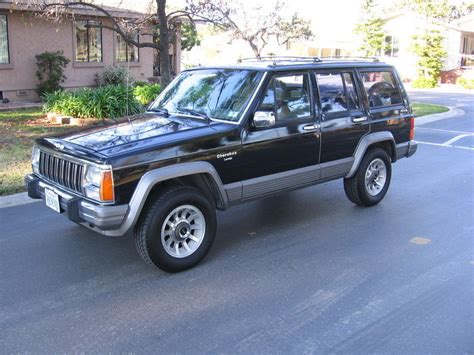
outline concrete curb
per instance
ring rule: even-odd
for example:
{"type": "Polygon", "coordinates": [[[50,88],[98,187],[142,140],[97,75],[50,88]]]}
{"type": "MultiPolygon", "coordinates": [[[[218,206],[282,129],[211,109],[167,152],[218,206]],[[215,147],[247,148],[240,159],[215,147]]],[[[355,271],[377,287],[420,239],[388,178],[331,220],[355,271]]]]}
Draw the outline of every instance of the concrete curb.
{"type": "MultiPolygon", "coordinates": [[[[442,113],[435,114],[423,116],[415,118],[415,126],[419,126],[440,120],[459,116],[465,114],[465,111],[455,107],[451,107],[445,106],[449,108],[449,111],[442,113]]],[[[0,209],[3,208],[10,207],[32,203],[41,201],[40,200],[32,199],[28,197],[26,192],[0,197],[0,209]]]]}
{"type": "Polygon", "coordinates": [[[415,126],[419,126],[441,120],[455,117],[460,116],[465,114],[465,111],[461,109],[454,107],[448,106],[444,106],[449,108],[449,111],[442,113],[433,114],[424,116],[418,117],[415,118],[415,126]]]}
{"type": "Polygon", "coordinates": [[[36,199],[32,199],[28,196],[26,192],[22,192],[24,193],[19,193],[2,197],[0,197],[0,209],[10,207],[38,202],[41,201],[36,199]]]}

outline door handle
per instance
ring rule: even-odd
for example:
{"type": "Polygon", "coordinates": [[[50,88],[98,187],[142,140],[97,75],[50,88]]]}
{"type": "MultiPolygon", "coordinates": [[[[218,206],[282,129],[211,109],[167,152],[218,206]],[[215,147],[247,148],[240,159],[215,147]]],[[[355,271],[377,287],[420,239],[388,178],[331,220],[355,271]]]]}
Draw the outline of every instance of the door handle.
{"type": "Polygon", "coordinates": [[[352,117],[352,122],[356,123],[360,123],[364,122],[368,120],[368,117],[366,116],[361,116],[359,117],[352,117]]]}
{"type": "Polygon", "coordinates": [[[308,131],[315,130],[320,128],[320,125],[318,124],[310,124],[312,125],[307,125],[302,128],[306,131],[308,131]]]}

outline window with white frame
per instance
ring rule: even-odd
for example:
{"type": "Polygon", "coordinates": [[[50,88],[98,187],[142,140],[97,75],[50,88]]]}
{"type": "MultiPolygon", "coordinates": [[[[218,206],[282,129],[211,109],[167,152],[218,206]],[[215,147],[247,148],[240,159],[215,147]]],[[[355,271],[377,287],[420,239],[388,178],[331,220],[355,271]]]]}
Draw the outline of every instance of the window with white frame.
{"type": "MultiPolygon", "coordinates": [[[[116,62],[139,62],[139,49],[137,46],[127,43],[120,34],[116,33],[116,62]]],[[[136,33],[130,38],[134,41],[138,43],[139,41],[139,35],[140,34],[136,33]]]]}
{"type": "Polygon", "coordinates": [[[385,37],[384,44],[385,44],[384,49],[384,55],[387,56],[392,57],[396,57],[398,56],[399,48],[398,40],[395,36],[391,35],[389,35],[385,37]]]}
{"type": "Polygon", "coordinates": [[[75,29],[76,45],[75,62],[102,62],[102,29],[100,28],[101,22],[97,21],[89,21],[76,21],[75,29]]]}
{"type": "Polygon", "coordinates": [[[0,15],[0,64],[10,64],[9,50],[8,33],[8,29],[7,16],[5,15],[0,15]]]}

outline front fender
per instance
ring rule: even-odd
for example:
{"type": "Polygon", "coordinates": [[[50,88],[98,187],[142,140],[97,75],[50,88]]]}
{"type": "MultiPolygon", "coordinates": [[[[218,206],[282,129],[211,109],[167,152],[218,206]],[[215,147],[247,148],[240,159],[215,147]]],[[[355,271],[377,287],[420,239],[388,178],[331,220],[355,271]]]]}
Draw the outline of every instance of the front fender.
{"type": "Polygon", "coordinates": [[[227,196],[221,180],[217,172],[211,164],[207,162],[189,162],[187,163],[177,164],[153,170],[146,173],[142,176],[131,198],[126,216],[123,223],[117,230],[97,231],[103,234],[110,236],[121,236],[128,232],[137,222],[141,212],[150,192],[157,183],[175,178],[198,174],[207,174],[213,181],[217,189],[224,207],[225,208],[229,205],[227,196]]]}

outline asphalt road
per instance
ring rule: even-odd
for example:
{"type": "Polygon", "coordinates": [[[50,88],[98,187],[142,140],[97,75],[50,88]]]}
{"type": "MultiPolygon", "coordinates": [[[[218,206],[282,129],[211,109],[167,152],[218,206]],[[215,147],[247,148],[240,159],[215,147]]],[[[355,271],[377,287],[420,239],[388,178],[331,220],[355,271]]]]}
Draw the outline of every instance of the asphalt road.
{"type": "Polygon", "coordinates": [[[178,274],[166,274],[143,263],[136,254],[132,238],[106,238],[75,225],[38,203],[0,209],[0,353],[41,352],[229,353],[378,352],[457,353],[474,351],[474,202],[474,153],[471,136],[458,139],[452,144],[442,145],[459,135],[474,132],[473,95],[439,94],[417,92],[412,99],[436,102],[462,108],[467,115],[431,123],[418,128],[416,138],[424,143],[413,158],[401,160],[394,165],[391,187],[384,201],[374,208],[358,208],[345,198],[341,180],[239,206],[219,215],[218,237],[210,255],[197,268],[178,274]]]}

